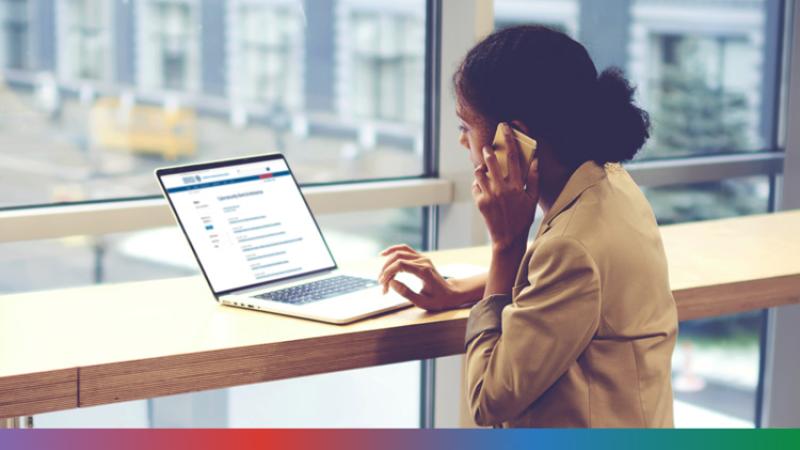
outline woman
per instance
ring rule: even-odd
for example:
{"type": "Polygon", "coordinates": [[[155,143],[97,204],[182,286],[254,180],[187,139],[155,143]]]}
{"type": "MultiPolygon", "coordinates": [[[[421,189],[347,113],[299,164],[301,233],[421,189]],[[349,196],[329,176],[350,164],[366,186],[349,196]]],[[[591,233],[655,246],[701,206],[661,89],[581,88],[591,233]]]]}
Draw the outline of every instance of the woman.
{"type": "Polygon", "coordinates": [[[633,158],[649,136],[649,116],[632,102],[633,90],[618,70],[610,69],[599,75],[584,47],[562,33],[538,26],[520,26],[496,32],[470,50],[454,76],[457,110],[462,123],[460,140],[475,167],[472,195],[490,233],[492,254],[490,269],[485,276],[462,280],[443,280],[429,261],[407,246],[396,246],[383,251],[388,259],[379,280],[385,287],[394,289],[422,308],[435,311],[477,302],[470,312],[466,335],[466,370],[467,404],[476,424],[510,427],[673,427],[670,361],[676,338],[677,312],[668,282],[666,259],[654,215],[646,199],[619,162],[633,158]],[[507,177],[502,177],[490,142],[499,123],[506,132],[506,141],[512,144],[511,126],[539,141],[536,157],[529,167],[523,167],[517,145],[510,145],[507,177]],[[402,270],[422,277],[425,287],[417,294],[393,277],[402,270]],[[538,204],[545,213],[533,243],[526,245],[538,204]]]}

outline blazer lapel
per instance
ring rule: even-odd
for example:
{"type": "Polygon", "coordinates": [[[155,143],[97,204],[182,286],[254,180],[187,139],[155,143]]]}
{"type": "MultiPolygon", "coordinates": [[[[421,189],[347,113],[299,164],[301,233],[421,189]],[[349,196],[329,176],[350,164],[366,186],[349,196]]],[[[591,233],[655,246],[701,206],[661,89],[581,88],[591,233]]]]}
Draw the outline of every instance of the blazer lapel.
{"type": "Polygon", "coordinates": [[[577,168],[567,182],[564,188],[557,198],[552,207],[544,217],[536,237],[537,238],[545,233],[550,227],[551,222],[562,212],[571,207],[584,191],[606,177],[606,173],[603,167],[592,161],[587,161],[577,168]]]}

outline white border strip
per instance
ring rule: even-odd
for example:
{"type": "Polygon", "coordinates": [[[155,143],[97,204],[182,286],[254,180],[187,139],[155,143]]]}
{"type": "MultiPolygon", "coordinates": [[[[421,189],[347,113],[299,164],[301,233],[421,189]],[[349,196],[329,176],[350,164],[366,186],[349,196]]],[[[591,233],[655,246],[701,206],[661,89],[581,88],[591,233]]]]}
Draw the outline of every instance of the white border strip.
{"type": "MultiPolygon", "coordinates": [[[[800,340],[800,306],[794,305],[771,309],[768,314],[766,344],[762,347],[766,353],[762,382],[763,389],[760,427],[800,427],[800,392],[797,382],[800,372],[800,361],[798,357],[797,344],[800,340]]],[[[789,80],[786,93],[785,125],[783,129],[786,136],[786,162],[782,183],[783,192],[778,203],[779,209],[786,210],[800,207],[800,128],[796,125],[800,117],[800,5],[791,2],[786,14],[793,14],[785,32],[792,34],[789,43],[790,65],[789,80]]]]}

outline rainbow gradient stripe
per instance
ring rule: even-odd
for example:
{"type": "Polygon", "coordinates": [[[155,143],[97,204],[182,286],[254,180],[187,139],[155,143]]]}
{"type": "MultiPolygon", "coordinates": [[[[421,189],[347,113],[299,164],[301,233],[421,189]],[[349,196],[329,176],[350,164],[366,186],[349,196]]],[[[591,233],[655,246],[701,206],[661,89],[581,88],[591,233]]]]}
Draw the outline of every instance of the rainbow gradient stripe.
{"type": "Polygon", "coordinates": [[[218,449],[247,450],[252,449],[401,450],[445,450],[565,449],[624,450],[628,449],[671,450],[800,449],[800,429],[772,430],[498,430],[373,430],[299,429],[201,429],[43,430],[0,430],[0,450],[205,450],[218,449]]]}

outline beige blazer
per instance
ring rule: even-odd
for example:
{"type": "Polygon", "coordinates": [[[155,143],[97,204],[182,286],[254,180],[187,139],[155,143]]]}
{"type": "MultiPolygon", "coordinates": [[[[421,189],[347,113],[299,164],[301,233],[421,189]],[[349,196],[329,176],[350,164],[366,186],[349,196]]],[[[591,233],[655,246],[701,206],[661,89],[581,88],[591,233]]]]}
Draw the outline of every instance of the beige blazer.
{"type": "Polygon", "coordinates": [[[628,173],[619,165],[587,162],[577,169],[542,222],[541,228],[521,263],[511,295],[496,295],[481,300],[470,312],[466,340],[465,380],[468,409],[477,424],[511,427],[673,427],[673,401],[671,385],[671,360],[677,332],[677,311],[668,281],[667,264],[657,223],[648,202],[628,173]]]}

